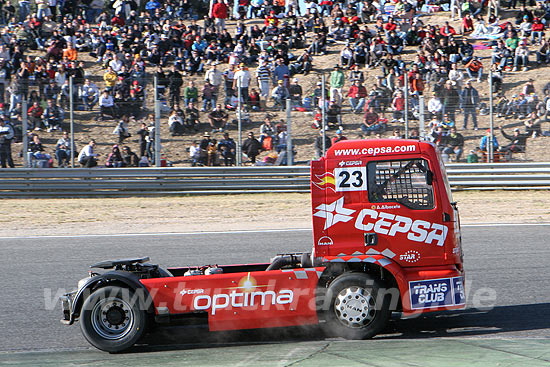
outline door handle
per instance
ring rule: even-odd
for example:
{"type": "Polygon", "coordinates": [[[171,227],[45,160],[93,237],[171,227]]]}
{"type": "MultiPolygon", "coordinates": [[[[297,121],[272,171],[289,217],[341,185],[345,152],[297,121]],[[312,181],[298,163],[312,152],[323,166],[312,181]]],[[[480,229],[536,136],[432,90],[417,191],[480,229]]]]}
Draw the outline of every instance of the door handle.
{"type": "Polygon", "coordinates": [[[365,246],[373,246],[377,245],[378,241],[378,238],[377,233],[365,233],[365,246]]]}

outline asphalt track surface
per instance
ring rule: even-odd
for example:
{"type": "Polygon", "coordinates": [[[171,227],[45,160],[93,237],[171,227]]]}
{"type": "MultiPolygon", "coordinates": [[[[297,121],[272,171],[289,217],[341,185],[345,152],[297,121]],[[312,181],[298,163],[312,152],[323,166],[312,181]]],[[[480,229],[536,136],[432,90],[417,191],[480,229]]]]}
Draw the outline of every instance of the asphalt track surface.
{"type": "Polygon", "coordinates": [[[111,355],[91,348],[80,333],[79,325],[67,326],[60,324],[61,309],[55,295],[74,288],[78,279],[86,277],[89,265],[100,260],[129,257],[150,256],[152,261],[165,267],[217,263],[265,262],[277,252],[308,251],[311,246],[311,232],[306,230],[222,233],[57,237],[0,238],[2,252],[2,295],[0,299],[0,365],[124,365],[293,366],[489,366],[550,366],[550,225],[463,227],[463,235],[469,304],[466,310],[429,314],[413,319],[392,319],[385,333],[372,340],[354,341],[325,338],[317,327],[215,333],[177,328],[161,329],[128,353],[111,355]]]}

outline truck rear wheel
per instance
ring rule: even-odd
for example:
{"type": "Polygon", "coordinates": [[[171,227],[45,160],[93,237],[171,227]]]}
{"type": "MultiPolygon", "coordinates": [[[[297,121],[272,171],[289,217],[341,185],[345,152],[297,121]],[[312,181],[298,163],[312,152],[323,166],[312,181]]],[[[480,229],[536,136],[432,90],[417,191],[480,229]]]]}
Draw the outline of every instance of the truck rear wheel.
{"type": "Polygon", "coordinates": [[[90,343],[101,350],[109,352],[120,352],[132,346],[142,335],[145,329],[146,323],[146,313],[138,299],[130,289],[113,286],[108,286],[97,290],[90,295],[84,302],[80,315],[80,323],[83,334],[90,343]]]}
{"type": "Polygon", "coordinates": [[[328,333],[348,339],[364,339],[373,337],[385,327],[391,314],[389,308],[390,298],[380,294],[380,290],[383,288],[380,280],[363,273],[352,273],[342,275],[337,278],[329,285],[326,300],[330,305],[326,312],[326,328],[328,333]]]}

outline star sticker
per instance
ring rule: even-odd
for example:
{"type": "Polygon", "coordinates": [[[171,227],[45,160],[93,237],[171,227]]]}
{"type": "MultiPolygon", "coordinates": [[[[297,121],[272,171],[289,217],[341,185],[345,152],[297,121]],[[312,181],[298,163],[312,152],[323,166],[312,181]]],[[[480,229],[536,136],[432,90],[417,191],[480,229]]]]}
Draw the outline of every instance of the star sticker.
{"type": "Polygon", "coordinates": [[[322,204],[315,208],[317,210],[313,215],[318,217],[325,218],[325,222],[324,229],[330,228],[330,227],[339,222],[347,222],[352,219],[352,215],[356,210],[347,209],[343,207],[344,201],[344,197],[342,197],[330,204],[322,204]]]}

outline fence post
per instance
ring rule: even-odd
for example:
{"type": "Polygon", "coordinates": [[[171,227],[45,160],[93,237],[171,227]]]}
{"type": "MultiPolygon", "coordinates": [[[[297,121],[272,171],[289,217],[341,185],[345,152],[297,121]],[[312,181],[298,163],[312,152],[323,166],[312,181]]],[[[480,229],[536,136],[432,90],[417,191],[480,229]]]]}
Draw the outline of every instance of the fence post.
{"type": "Polygon", "coordinates": [[[74,168],[75,163],[74,140],[74,109],[73,86],[73,76],[69,76],[69,89],[70,97],[69,95],[70,113],[70,139],[71,147],[70,145],[71,157],[71,168],[74,168]]]}
{"type": "Polygon", "coordinates": [[[424,107],[424,96],[420,94],[419,99],[419,134],[422,140],[426,139],[425,138],[425,117],[424,112],[425,114],[424,107]]]}
{"type": "Polygon", "coordinates": [[[24,167],[29,167],[30,163],[28,157],[28,132],[27,134],[28,126],[28,116],[27,112],[28,110],[27,103],[27,99],[23,97],[22,102],[22,131],[23,149],[24,167]]]}
{"type": "Polygon", "coordinates": [[[493,105],[493,81],[492,68],[489,71],[489,92],[490,126],[490,137],[487,146],[488,159],[489,163],[493,163],[494,161],[493,140],[494,142],[494,128],[493,105]]]}
{"type": "Polygon", "coordinates": [[[239,79],[238,82],[237,88],[238,94],[238,115],[237,113],[238,121],[238,141],[236,149],[236,166],[241,166],[242,164],[242,114],[241,107],[242,109],[241,100],[241,84],[239,79]]]}
{"type": "Polygon", "coordinates": [[[156,74],[153,79],[154,83],[154,100],[157,101],[158,99],[158,78],[156,74]]]}
{"type": "Polygon", "coordinates": [[[160,155],[161,148],[160,115],[161,115],[160,110],[160,104],[158,98],[158,78],[155,74],[154,79],[154,109],[155,127],[154,155],[155,161],[154,163],[156,167],[161,167],[161,153],[160,155]]]}
{"type": "Polygon", "coordinates": [[[324,72],[322,75],[322,98],[321,96],[322,102],[322,122],[321,126],[322,132],[322,156],[324,156],[326,151],[326,90],[325,88],[326,80],[324,72]]]}
{"type": "Polygon", "coordinates": [[[287,165],[292,167],[293,163],[293,153],[292,140],[291,119],[291,99],[286,99],[286,107],[287,129],[287,137],[286,141],[287,149],[287,165]]]}
{"type": "Polygon", "coordinates": [[[404,101],[405,105],[404,108],[405,112],[404,116],[405,126],[405,138],[408,139],[409,135],[408,136],[409,124],[409,102],[408,81],[407,68],[405,64],[404,69],[404,96],[405,100],[404,101]]]}

